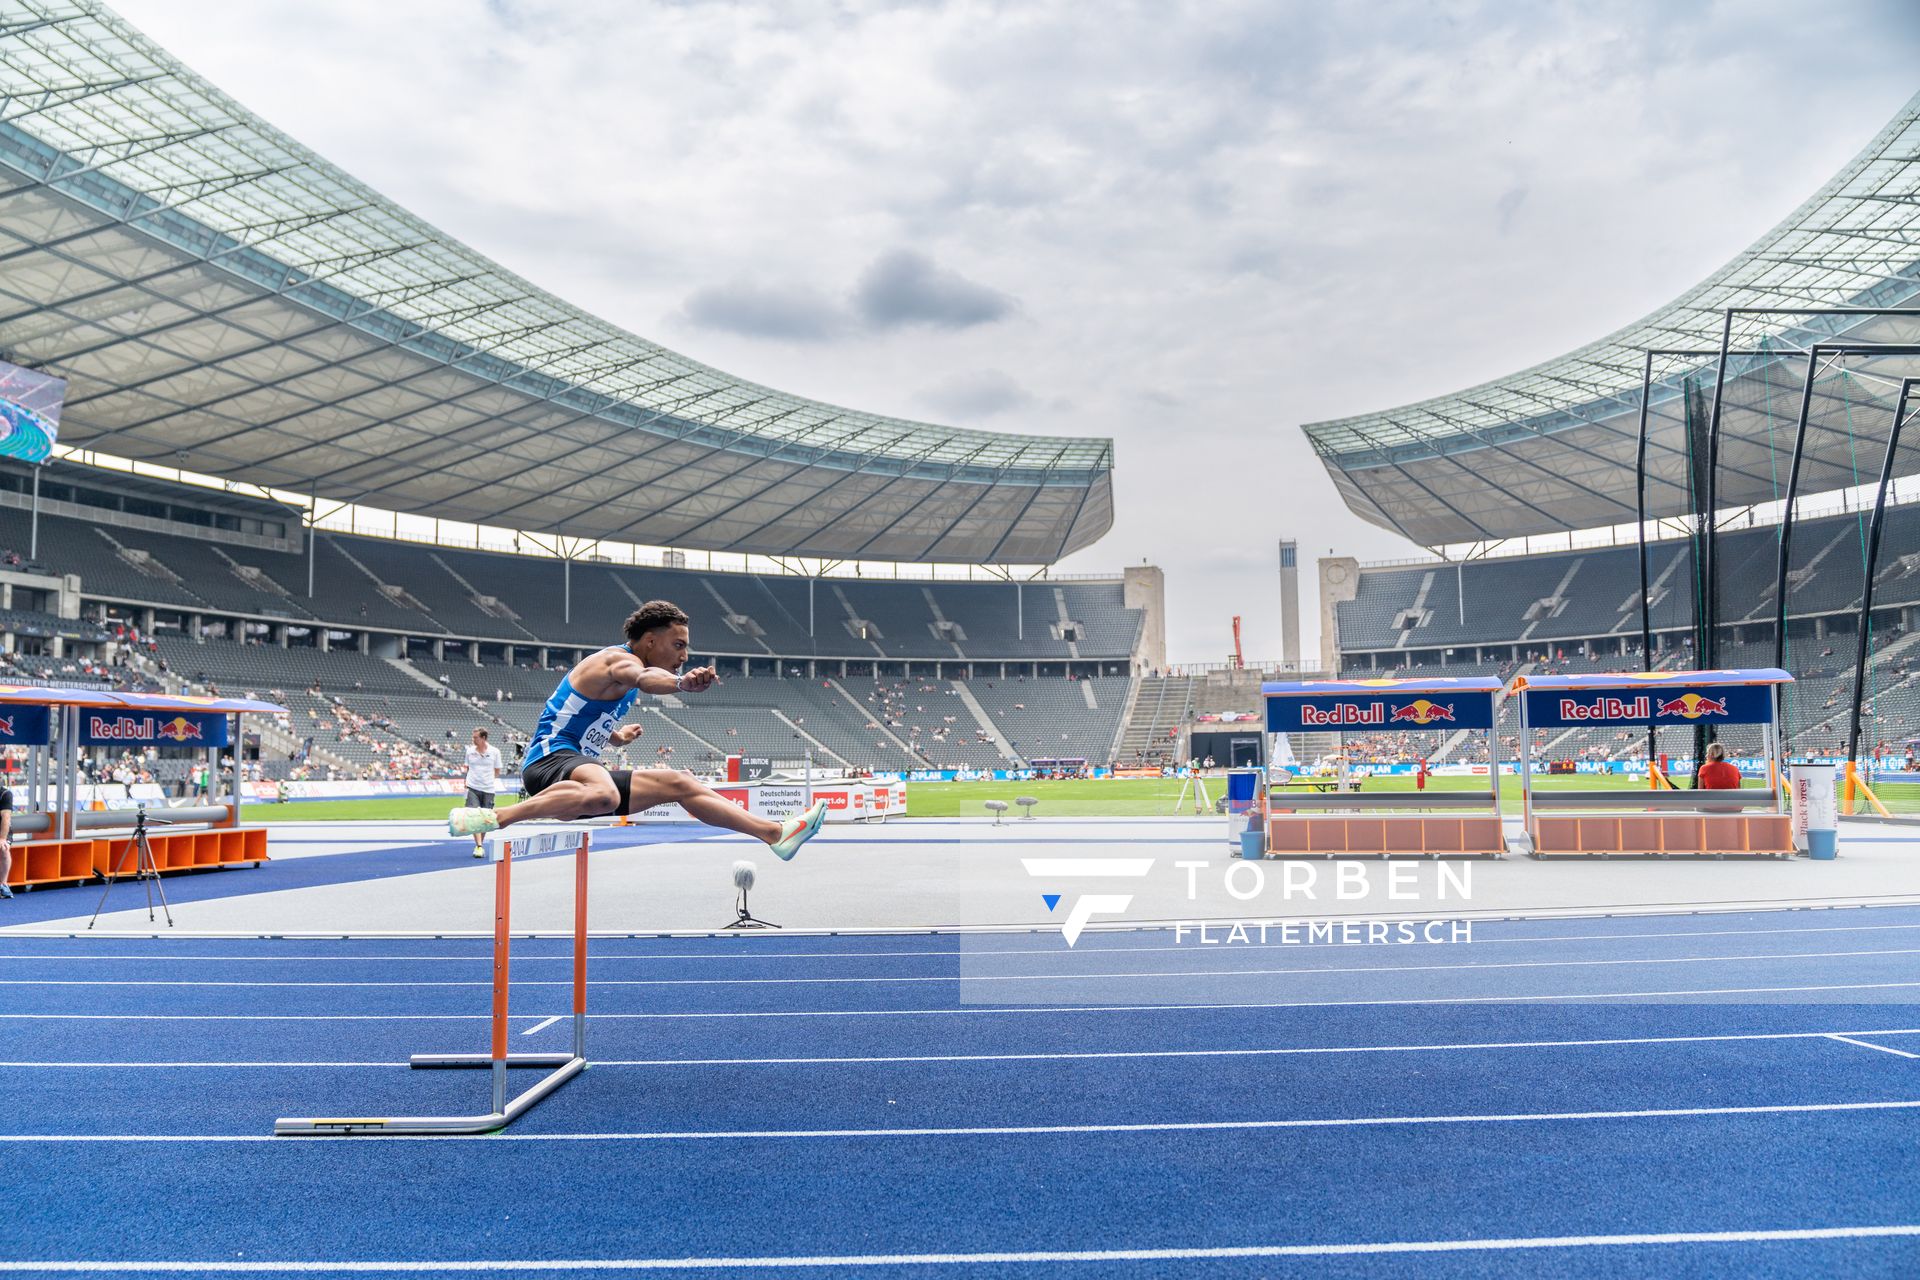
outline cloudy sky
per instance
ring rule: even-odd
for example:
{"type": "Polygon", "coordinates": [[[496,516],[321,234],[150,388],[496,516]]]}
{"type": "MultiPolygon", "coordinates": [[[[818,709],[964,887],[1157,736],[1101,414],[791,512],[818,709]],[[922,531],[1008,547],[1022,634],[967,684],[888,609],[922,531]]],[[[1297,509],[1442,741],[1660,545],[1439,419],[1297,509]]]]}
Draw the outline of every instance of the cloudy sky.
{"type": "Polygon", "coordinates": [[[123,14],[232,95],[355,175],[535,282],[638,333],[757,382],[873,411],[983,428],[1116,438],[1118,517],[1109,536],[1061,567],[1089,571],[1149,560],[1167,569],[1173,660],[1219,661],[1242,614],[1250,657],[1279,656],[1275,539],[1297,537],[1306,561],[1331,551],[1377,560],[1415,550],[1345,511],[1297,426],[1453,391],[1560,354],[1670,301],[1809,196],[1920,88],[1920,4],[1883,2],[1401,3],[647,4],[621,0],[256,0],[209,12],[201,0],[113,0],[123,14]]]}

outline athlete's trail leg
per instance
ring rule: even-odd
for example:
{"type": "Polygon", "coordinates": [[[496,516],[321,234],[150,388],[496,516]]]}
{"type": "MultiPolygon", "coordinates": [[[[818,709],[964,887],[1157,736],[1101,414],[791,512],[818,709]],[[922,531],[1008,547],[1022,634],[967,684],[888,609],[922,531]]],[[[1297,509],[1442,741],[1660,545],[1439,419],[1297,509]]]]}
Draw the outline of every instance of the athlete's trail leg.
{"type": "Polygon", "coordinates": [[[618,808],[618,792],[604,769],[584,765],[576,769],[573,777],[555,783],[528,800],[499,808],[497,812],[499,825],[503,827],[513,823],[535,820],[571,821],[613,813],[618,808]]]}

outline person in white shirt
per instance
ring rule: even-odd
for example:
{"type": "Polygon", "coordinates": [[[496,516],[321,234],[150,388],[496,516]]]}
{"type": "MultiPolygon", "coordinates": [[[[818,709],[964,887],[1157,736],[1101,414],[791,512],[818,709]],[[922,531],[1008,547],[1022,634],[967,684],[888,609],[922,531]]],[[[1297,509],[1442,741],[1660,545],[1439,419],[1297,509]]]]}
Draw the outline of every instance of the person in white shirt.
{"type": "MultiPolygon", "coordinates": [[[[498,749],[490,744],[488,729],[476,728],[472,736],[472,744],[465,750],[466,772],[465,807],[493,809],[498,786],[498,774],[502,767],[502,756],[498,749]]],[[[478,833],[474,837],[474,857],[483,857],[482,837],[478,833]]]]}

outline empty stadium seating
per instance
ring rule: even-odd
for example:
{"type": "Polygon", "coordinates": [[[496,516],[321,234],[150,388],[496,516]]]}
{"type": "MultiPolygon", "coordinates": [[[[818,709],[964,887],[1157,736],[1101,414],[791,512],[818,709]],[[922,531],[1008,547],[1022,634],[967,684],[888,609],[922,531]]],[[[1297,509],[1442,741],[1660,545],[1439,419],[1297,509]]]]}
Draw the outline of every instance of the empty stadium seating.
{"type": "MultiPolygon", "coordinates": [[[[199,537],[42,514],[34,567],[53,574],[79,574],[84,598],[117,604],[295,622],[323,621],[346,630],[379,630],[429,638],[451,636],[518,646],[589,646],[617,642],[619,621],[644,599],[670,598],[690,613],[701,651],[737,656],[930,661],[1063,661],[1130,658],[1140,633],[1141,614],[1125,607],[1119,580],[930,582],[713,573],[531,557],[332,534],[318,536],[313,557],[199,537]]],[[[28,514],[15,507],[0,507],[0,545],[28,546],[28,514]]]]}
{"type": "MultiPolygon", "coordinates": [[[[1340,647],[1346,667],[1361,653],[1514,645],[1639,636],[1639,574],[1636,548],[1628,545],[1534,556],[1364,569],[1355,598],[1337,605],[1340,647]]],[[[1795,618],[1858,609],[1863,590],[1861,519],[1851,515],[1803,522],[1795,528],[1788,611],[1795,618]]],[[[1725,532],[1719,540],[1722,623],[1771,622],[1777,563],[1777,529],[1761,528],[1725,532]]],[[[1875,589],[1876,609],[1920,603],[1920,504],[1888,508],[1875,589]]],[[[1648,550],[1655,631],[1690,626],[1693,556],[1686,543],[1654,543],[1648,550]]]]}

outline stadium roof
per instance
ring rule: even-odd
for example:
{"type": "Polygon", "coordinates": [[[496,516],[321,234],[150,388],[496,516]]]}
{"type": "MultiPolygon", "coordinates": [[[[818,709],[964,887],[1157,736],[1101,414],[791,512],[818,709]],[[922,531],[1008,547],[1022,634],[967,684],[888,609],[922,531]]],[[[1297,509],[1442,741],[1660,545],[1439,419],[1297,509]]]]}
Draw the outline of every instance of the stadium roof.
{"type": "MultiPolygon", "coordinates": [[[[1700,285],[1646,318],[1559,359],[1462,392],[1379,413],[1307,425],[1304,429],[1348,504],[1360,516],[1428,547],[1632,523],[1635,515],[1635,454],[1644,354],[1648,349],[1718,351],[1726,307],[1815,308],[1913,305],[1920,296],[1920,97],[1913,99],[1843,170],[1769,233],[1700,285]]],[[[1723,409],[1718,493],[1723,508],[1763,503],[1782,497],[1807,360],[1807,346],[1837,336],[1905,343],[1920,341],[1920,321],[1768,316],[1736,320],[1733,349],[1769,353],[1731,360],[1723,409]]],[[[1803,495],[1850,487],[1874,479],[1902,377],[1920,376],[1920,360],[1880,356],[1822,362],[1799,491],[1803,495]]],[[[1712,395],[1714,360],[1658,358],[1649,421],[1648,515],[1660,518],[1689,512],[1682,384],[1692,376],[1712,395]]],[[[1902,450],[1898,472],[1920,470],[1920,454],[1902,450]]]]}
{"type": "Polygon", "coordinates": [[[71,379],[60,443],[209,475],[438,518],[644,544],[776,555],[988,563],[1048,563],[1097,540],[1112,524],[1112,441],[985,433],[887,418],[784,394],[720,372],[621,330],[543,292],[395,205],[247,112],[99,4],[0,0],[0,355],[71,379]]]}

